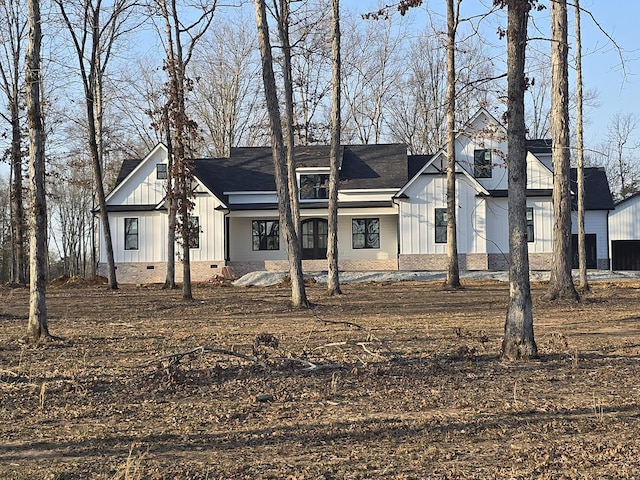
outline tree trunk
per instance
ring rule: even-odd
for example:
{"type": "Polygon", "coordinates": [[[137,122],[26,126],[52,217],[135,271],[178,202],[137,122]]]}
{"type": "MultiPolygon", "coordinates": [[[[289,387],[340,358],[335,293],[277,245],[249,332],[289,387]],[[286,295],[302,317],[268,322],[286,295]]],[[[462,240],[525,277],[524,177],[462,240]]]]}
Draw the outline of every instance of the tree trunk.
{"type": "Polygon", "coordinates": [[[332,0],[332,53],[333,57],[332,66],[332,100],[331,123],[330,164],[328,222],[328,248],[327,252],[328,262],[328,276],[327,289],[329,295],[342,294],[339,281],[338,244],[338,209],[339,163],[341,128],[341,117],[340,113],[341,103],[341,87],[340,22],[340,9],[339,0],[332,0]]]}
{"type": "Polygon", "coordinates": [[[177,220],[177,207],[176,203],[173,170],[173,150],[168,112],[166,105],[162,112],[163,118],[163,124],[166,129],[167,157],[167,164],[166,199],[168,212],[167,255],[166,278],[162,289],[176,289],[175,276],[175,258],[176,254],[175,249],[177,220]]]}
{"type": "Polygon", "coordinates": [[[456,185],[455,172],[456,168],[455,153],[455,84],[456,80],[455,61],[455,47],[457,23],[456,14],[454,7],[454,0],[447,0],[447,91],[446,95],[447,111],[447,228],[447,267],[445,283],[445,287],[449,289],[460,289],[459,267],[457,246],[456,205],[456,185]]]}
{"type": "Polygon", "coordinates": [[[291,50],[289,35],[290,9],[290,0],[279,0],[280,7],[277,22],[279,36],[282,46],[282,54],[284,85],[285,105],[283,134],[285,146],[288,177],[291,210],[296,234],[299,240],[301,227],[297,179],[296,172],[294,132],[294,124],[293,81],[292,77],[291,50]]]}
{"type": "Polygon", "coordinates": [[[262,62],[262,69],[265,94],[270,123],[272,147],[278,203],[280,221],[283,225],[283,230],[287,247],[290,266],[290,275],[292,291],[292,304],[296,307],[309,307],[305,289],[302,268],[301,246],[297,236],[290,204],[290,197],[287,167],[279,105],[277,94],[266,13],[265,0],[254,0],[257,30],[262,62]]]}
{"type": "Polygon", "coordinates": [[[534,339],[532,302],[530,288],[526,217],[526,186],[527,182],[524,107],[525,77],[524,75],[528,14],[530,8],[528,0],[511,0],[508,4],[507,48],[508,52],[508,96],[507,125],[508,147],[508,210],[509,232],[510,264],[509,272],[510,296],[507,310],[502,348],[502,357],[509,360],[525,359],[537,356],[537,347],[534,339]]]}
{"type": "Polygon", "coordinates": [[[567,0],[556,0],[551,2],[552,34],[551,54],[552,64],[552,158],[554,178],[553,193],[554,218],[553,223],[553,250],[549,290],[546,295],[549,299],[559,299],[578,300],[579,296],[573,283],[571,268],[571,215],[569,141],[568,86],[567,0]]]}
{"type": "Polygon", "coordinates": [[[47,320],[46,291],[46,233],[45,161],[44,142],[44,133],[42,119],[42,111],[40,101],[40,58],[42,33],[39,0],[27,0],[28,14],[29,40],[26,55],[26,77],[27,113],[29,140],[30,224],[30,296],[29,318],[27,329],[28,335],[35,341],[50,337],[47,320]]]}
{"type": "Polygon", "coordinates": [[[18,102],[19,100],[17,91],[15,91],[10,106],[12,134],[11,155],[11,172],[12,176],[11,183],[11,226],[14,260],[12,282],[20,284],[26,284],[27,280],[27,257],[25,245],[25,217],[23,199],[22,160],[22,151],[19,108],[18,102]]]}
{"type": "Polygon", "coordinates": [[[580,18],[581,14],[580,9],[579,0],[574,0],[575,16],[575,33],[576,83],[576,137],[577,159],[577,172],[578,242],[579,270],[579,287],[581,292],[585,292],[589,291],[589,287],[587,275],[587,262],[585,236],[585,217],[584,194],[584,152],[583,148],[584,144],[583,125],[583,86],[581,52],[581,29],[580,18]]]}

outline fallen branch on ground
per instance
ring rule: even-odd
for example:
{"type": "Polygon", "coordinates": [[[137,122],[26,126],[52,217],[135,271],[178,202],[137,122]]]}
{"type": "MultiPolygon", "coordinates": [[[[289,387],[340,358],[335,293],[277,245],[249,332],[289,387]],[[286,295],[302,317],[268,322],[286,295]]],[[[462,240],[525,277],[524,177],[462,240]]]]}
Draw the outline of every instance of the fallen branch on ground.
{"type": "Polygon", "coordinates": [[[366,344],[372,344],[372,341],[378,342],[383,347],[396,359],[401,359],[402,357],[400,354],[392,349],[385,340],[379,338],[370,330],[356,323],[348,321],[340,321],[328,320],[321,317],[313,310],[311,311],[317,320],[326,324],[343,325],[361,330],[367,333],[368,341],[343,342],[339,342],[331,344],[326,344],[318,348],[325,346],[337,346],[341,343],[345,345],[355,345],[359,346],[368,353],[372,355],[380,355],[371,351],[366,348],[366,344]]]}

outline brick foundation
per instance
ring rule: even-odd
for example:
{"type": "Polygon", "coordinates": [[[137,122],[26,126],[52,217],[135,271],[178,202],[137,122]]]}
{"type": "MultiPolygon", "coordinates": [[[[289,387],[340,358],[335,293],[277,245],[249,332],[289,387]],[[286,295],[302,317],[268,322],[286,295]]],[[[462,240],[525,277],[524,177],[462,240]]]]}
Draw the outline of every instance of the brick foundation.
{"type": "MultiPolygon", "coordinates": [[[[116,275],[118,283],[127,284],[139,284],[164,283],[166,276],[166,262],[149,262],[147,263],[116,263],[116,275]]],[[[209,280],[215,275],[223,276],[223,269],[227,264],[223,261],[210,261],[208,262],[191,262],[191,279],[195,282],[204,282],[209,280]]],[[[176,282],[181,282],[183,270],[181,262],[176,262],[175,269],[175,278],[176,282]]],[[[106,264],[100,263],[98,266],[98,275],[103,276],[107,276],[107,271],[106,264]]]]}
{"type": "MultiPolygon", "coordinates": [[[[339,261],[339,270],[344,271],[394,271],[398,270],[397,259],[391,259],[382,260],[374,259],[345,259],[339,261]]],[[[238,278],[243,275],[255,271],[272,271],[289,272],[289,262],[286,260],[279,261],[229,262],[231,268],[235,277],[238,278]]],[[[303,260],[302,267],[304,272],[313,272],[326,271],[328,267],[327,260],[324,259],[320,260],[303,260]]]]}
{"type": "MultiPolygon", "coordinates": [[[[414,271],[419,271],[423,270],[430,271],[444,271],[447,267],[447,254],[413,254],[409,255],[399,255],[399,270],[414,271]]],[[[468,270],[487,270],[488,266],[488,256],[485,254],[460,254],[458,257],[459,269],[463,271],[468,270]]]]}

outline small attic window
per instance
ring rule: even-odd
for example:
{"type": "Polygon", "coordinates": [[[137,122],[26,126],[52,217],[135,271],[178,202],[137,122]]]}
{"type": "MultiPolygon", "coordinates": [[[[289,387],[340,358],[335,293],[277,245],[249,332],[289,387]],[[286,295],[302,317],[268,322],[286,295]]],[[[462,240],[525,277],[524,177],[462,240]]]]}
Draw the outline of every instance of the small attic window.
{"type": "Polygon", "coordinates": [[[300,176],[300,180],[299,195],[300,199],[328,199],[329,193],[329,174],[304,174],[300,176]]]}
{"type": "Polygon", "coordinates": [[[156,178],[159,180],[163,179],[167,179],[167,164],[161,163],[156,165],[156,178]]]}

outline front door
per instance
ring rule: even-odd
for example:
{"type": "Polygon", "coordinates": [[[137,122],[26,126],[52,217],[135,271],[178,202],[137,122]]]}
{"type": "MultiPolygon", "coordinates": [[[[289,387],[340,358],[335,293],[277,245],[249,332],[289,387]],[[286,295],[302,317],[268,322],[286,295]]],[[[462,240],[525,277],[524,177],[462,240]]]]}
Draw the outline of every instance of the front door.
{"type": "Polygon", "coordinates": [[[302,257],[304,260],[315,259],[326,259],[327,247],[328,221],[321,219],[308,219],[310,220],[305,220],[301,223],[302,233],[302,257]]]}

